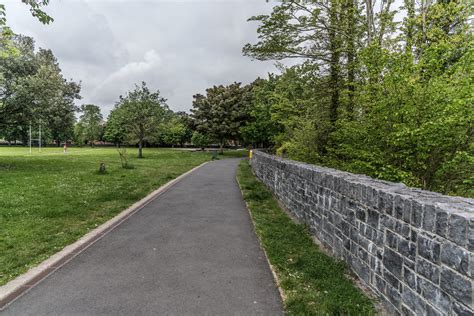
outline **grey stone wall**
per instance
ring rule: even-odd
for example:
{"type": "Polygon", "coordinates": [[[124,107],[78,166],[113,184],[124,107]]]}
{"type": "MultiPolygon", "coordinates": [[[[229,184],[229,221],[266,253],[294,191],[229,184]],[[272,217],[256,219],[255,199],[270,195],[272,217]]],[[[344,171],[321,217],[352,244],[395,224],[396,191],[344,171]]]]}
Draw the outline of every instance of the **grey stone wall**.
{"type": "Polygon", "coordinates": [[[444,196],[436,193],[410,188],[400,184],[377,180],[368,177],[283,159],[258,151],[254,151],[251,164],[255,174],[278,198],[296,219],[308,226],[312,234],[338,258],[343,259],[367,286],[380,297],[390,313],[408,315],[474,315],[473,295],[474,257],[474,199],[444,196]]]}

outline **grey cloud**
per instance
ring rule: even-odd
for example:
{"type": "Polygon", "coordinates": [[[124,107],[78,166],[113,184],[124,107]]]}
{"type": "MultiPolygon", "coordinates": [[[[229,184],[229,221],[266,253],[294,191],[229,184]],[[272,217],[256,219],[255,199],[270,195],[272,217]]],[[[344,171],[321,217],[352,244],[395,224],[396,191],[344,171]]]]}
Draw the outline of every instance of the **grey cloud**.
{"type": "Polygon", "coordinates": [[[8,12],[11,27],[19,33],[33,36],[41,47],[51,48],[57,57],[66,76],[82,82],[83,101],[101,105],[104,114],[108,114],[120,95],[133,88],[134,84],[145,80],[152,89],[159,89],[173,110],[190,110],[193,94],[201,93],[209,86],[239,81],[247,83],[276,69],[271,62],[252,61],[241,54],[242,45],[256,39],[256,23],[245,22],[250,16],[270,12],[272,4],[257,0],[141,1],[103,1],[96,0],[52,1],[47,11],[56,19],[50,26],[43,26],[29,16],[28,12],[13,0],[9,0],[6,9],[13,8],[16,12],[8,12]]]}

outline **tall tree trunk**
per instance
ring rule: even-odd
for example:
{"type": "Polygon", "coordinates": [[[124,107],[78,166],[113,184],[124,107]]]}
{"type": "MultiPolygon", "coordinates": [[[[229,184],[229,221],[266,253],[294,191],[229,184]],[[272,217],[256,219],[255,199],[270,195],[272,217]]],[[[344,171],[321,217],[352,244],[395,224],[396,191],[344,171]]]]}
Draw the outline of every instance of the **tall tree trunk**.
{"type": "Polygon", "coordinates": [[[365,0],[366,8],[366,13],[367,21],[366,19],[367,27],[367,43],[369,46],[372,42],[373,33],[374,17],[373,9],[372,0],[365,0]]]}
{"type": "Polygon", "coordinates": [[[340,93],[339,88],[339,65],[335,62],[339,60],[339,53],[333,53],[331,58],[330,73],[330,85],[331,89],[330,106],[330,111],[329,116],[331,125],[334,125],[338,118],[339,98],[340,93]]]}
{"type": "Polygon", "coordinates": [[[387,25],[389,23],[390,17],[390,7],[392,3],[392,0],[382,0],[382,5],[380,15],[380,21],[379,40],[379,44],[381,48],[383,45],[383,37],[384,37],[387,25]]]}
{"type": "Polygon", "coordinates": [[[330,65],[330,73],[329,84],[331,92],[330,101],[330,107],[329,116],[331,124],[333,127],[338,117],[338,112],[340,92],[340,45],[339,34],[337,34],[338,16],[338,7],[337,0],[332,0],[329,15],[330,20],[329,37],[330,65]]]}
{"type": "Polygon", "coordinates": [[[141,139],[140,139],[138,144],[139,148],[138,153],[138,158],[143,158],[142,151],[143,144],[143,140],[141,139]]]}
{"type": "Polygon", "coordinates": [[[413,0],[404,0],[404,3],[407,11],[406,24],[405,30],[406,42],[405,50],[408,54],[408,52],[412,52],[413,48],[414,40],[413,42],[414,29],[415,7],[415,1],[413,0]]]}
{"type": "Polygon", "coordinates": [[[348,117],[351,121],[353,118],[354,106],[355,84],[355,69],[356,67],[355,62],[356,48],[355,50],[356,32],[356,17],[355,17],[357,10],[356,10],[354,0],[347,0],[346,3],[347,9],[345,10],[347,15],[347,23],[346,27],[347,37],[347,76],[348,102],[347,109],[348,117]]]}

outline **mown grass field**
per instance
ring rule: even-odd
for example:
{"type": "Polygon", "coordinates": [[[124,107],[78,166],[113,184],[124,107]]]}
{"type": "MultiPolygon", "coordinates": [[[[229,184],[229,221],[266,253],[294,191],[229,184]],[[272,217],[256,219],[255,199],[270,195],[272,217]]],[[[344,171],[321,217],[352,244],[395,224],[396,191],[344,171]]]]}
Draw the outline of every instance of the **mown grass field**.
{"type": "MultiPolygon", "coordinates": [[[[31,155],[27,148],[16,148],[0,147],[0,285],[4,284],[74,241],[168,181],[211,158],[211,153],[183,151],[170,149],[144,149],[144,159],[136,159],[137,149],[129,149],[130,162],[134,169],[122,169],[117,151],[113,148],[70,148],[65,155],[62,148],[44,148],[40,154],[36,148],[31,155]],[[98,174],[100,162],[106,163],[107,174],[98,174]]],[[[225,156],[239,156],[246,152],[226,152],[225,156]]]]}
{"type": "Polygon", "coordinates": [[[322,252],[314,243],[305,227],[292,221],[286,213],[281,209],[271,193],[255,178],[247,161],[242,161],[239,166],[238,179],[245,200],[249,208],[258,235],[272,265],[276,273],[285,296],[284,302],[285,312],[289,315],[371,315],[375,314],[374,306],[370,299],[361,292],[347,276],[348,271],[345,265],[322,252]]]}

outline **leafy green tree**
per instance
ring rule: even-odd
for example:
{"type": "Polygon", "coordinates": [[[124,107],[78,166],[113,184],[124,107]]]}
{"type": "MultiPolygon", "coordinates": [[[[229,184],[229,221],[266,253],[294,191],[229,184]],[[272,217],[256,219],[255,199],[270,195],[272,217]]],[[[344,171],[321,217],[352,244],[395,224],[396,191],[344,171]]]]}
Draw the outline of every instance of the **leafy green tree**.
{"type": "Polygon", "coordinates": [[[193,145],[204,150],[212,141],[210,137],[208,135],[200,133],[201,132],[195,131],[192,136],[192,137],[191,141],[193,145]]]}
{"type": "Polygon", "coordinates": [[[272,119],[272,108],[275,101],[274,94],[276,82],[276,77],[271,74],[268,80],[258,79],[253,82],[249,87],[251,95],[251,104],[249,112],[249,118],[246,124],[240,128],[240,132],[245,143],[254,145],[252,147],[268,147],[274,143],[274,137],[283,131],[283,126],[276,121],[272,119]]]}
{"type": "Polygon", "coordinates": [[[356,78],[355,59],[363,37],[363,26],[361,22],[360,5],[353,0],[309,1],[301,1],[291,0],[274,7],[273,12],[269,15],[262,15],[251,17],[249,21],[259,22],[258,32],[259,34],[257,43],[245,45],[243,49],[244,54],[250,57],[265,60],[299,59],[312,66],[319,76],[325,93],[324,100],[327,104],[321,104],[321,108],[328,112],[329,119],[333,127],[337,120],[343,103],[346,103],[346,110],[353,112],[354,85],[356,78]],[[349,95],[348,100],[343,100],[344,92],[349,95]]]}
{"type": "Polygon", "coordinates": [[[79,122],[77,122],[74,126],[74,136],[73,140],[76,145],[78,146],[82,146],[86,144],[85,131],[85,129],[83,123],[79,122]]]}
{"type": "MultiPolygon", "coordinates": [[[[13,32],[7,25],[6,9],[4,4],[0,4],[0,59],[9,57],[18,53],[15,47],[12,45],[11,40],[14,34],[13,32]]],[[[32,0],[22,0],[23,3],[29,6],[31,14],[39,20],[42,24],[48,24],[53,21],[53,18],[47,14],[42,8],[48,4],[50,0],[42,0],[38,1],[32,0]]]]}
{"type": "Polygon", "coordinates": [[[469,23],[473,8],[463,1],[404,2],[405,17],[402,23],[393,23],[393,1],[382,1],[377,13],[371,0],[362,2],[332,1],[326,4],[318,1],[303,2],[289,1],[276,7],[271,15],[252,18],[260,23],[258,43],[244,47],[244,52],[253,58],[268,59],[301,58],[301,64],[283,70],[281,75],[269,78],[264,98],[269,107],[259,119],[261,102],[253,101],[250,113],[253,119],[241,132],[249,139],[258,135],[258,125],[271,122],[282,127],[271,132],[278,152],[287,154],[290,158],[329,166],[392,181],[401,181],[409,185],[450,194],[473,196],[474,173],[472,84],[473,62],[473,32],[469,23]]]}
{"type": "Polygon", "coordinates": [[[77,109],[73,101],[79,98],[80,86],[74,82],[64,79],[56,59],[50,50],[41,49],[37,52],[34,51],[34,41],[28,37],[19,36],[15,38],[14,44],[20,54],[0,59],[0,69],[4,79],[0,83],[0,129],[9,129],[16,128],[24,140],[27,127],[30,123],[35,125],[40,124],[45,128],[45,134],[47,129],[54,140],[58,143],[65,141],[71,137],[77,109]]]}
{"type": "Polygon", "coordinates": [[[159,125],[163,123],[169,117],[171,112],[166,104],[166,99],[160,96],[160,91],[151,92],[144,81],[141,85],[135,85],[135,89],[127,93],[125,97],[120,96],[120,99],[111,113],[113,123],[109,129],[106,128],[106,135],[114,135],[119,138],[123,135],[126,135],[126,139],[130,142],[134,142],[138,143],[138,157],[143,159],[143,146],[145,141],[152,140],[156,137],[159,125]],[[109,130],[112,128],[116,130],[113,131],[109,130]]]}
{"type": "Polygon", "coordinates": [[[248,88],[240,86],[240,83],[234,83],[228,86],[216,86],[206,89],[206,96],[198,94],[194,96],[192,115],[195,121],[196,129],[201,133],[206,134],[215,139],[219,142],[221,151],[223,151],[223,147],[228,140],[232,140],[237,141],[240,137],[240,128],[246,123],[248,116],[249,99],[248,98],[248,88]]]}
{"type": "Polygon", "coordinates": [[[18,36],[13,43],[20,53],[15,56],[13,55],[0,59],[0,72],[2,76],[0,94],[0,126],[14,125],[18,125],[23,116],[23,112],[29,113],[32,106],[30,102],[23,104],[20,102],[16,102],[15,96],[17,91],[21,89],[20,81],[36,74],[39,68],[34,51],[34,42],[32,38],[28,37],[18,36]]]}
{"type": "MultiPolygon", "coordinates": [[[[48,15],[42,8],[49,4],[49,0],[21,0],[25,5],[29,6],[30,11],[32,15],[37,18],[40,22],[44,24],[48,24],[53,21],[53,18],[48,15]]],[[[6,14],[5,5],[0,3],[0,26],[5,26],[7,21],[6,14]]]]}
{"type": "Polygon", "coordinates": [[[158,129],[159,131],[159,135],[158,139],[162,144],[174,147],[176,145],[181,145],[186,142],[187,134],[187,127],[176,114],[171,119],[161,124],[158,129]]]}
{"type": "Polygon", "coordinates": [[[123,123],[124,119],[122,116],[123,111],[117,108],[116,108],[111,111],[109,115],[105,126],[104,137],[105,140],[114,143],[118,147],[125,143],[127,139],[127,131],[123,123]]]}
{"type": "Polygon", "coordinates": [[[179,120],[185,127],[185,132],[181,141],[181,145],[183,145],[187,142],[190,142],[194,131],[196,129],[195,124],[195,122],[191,115],[185,112],[181,111],[175,113],[178,116],[179,120]]]}
{"type": "Polygon", "coordinates": [[[93,147],[95,141],[100,140],[101,132],[102,115],[99,107],[95,105],[91,104],[86,104],[81,106],[81,110],[82,114],[79,121],[83,129],[83,137],[88,144],[93,147]]]}

